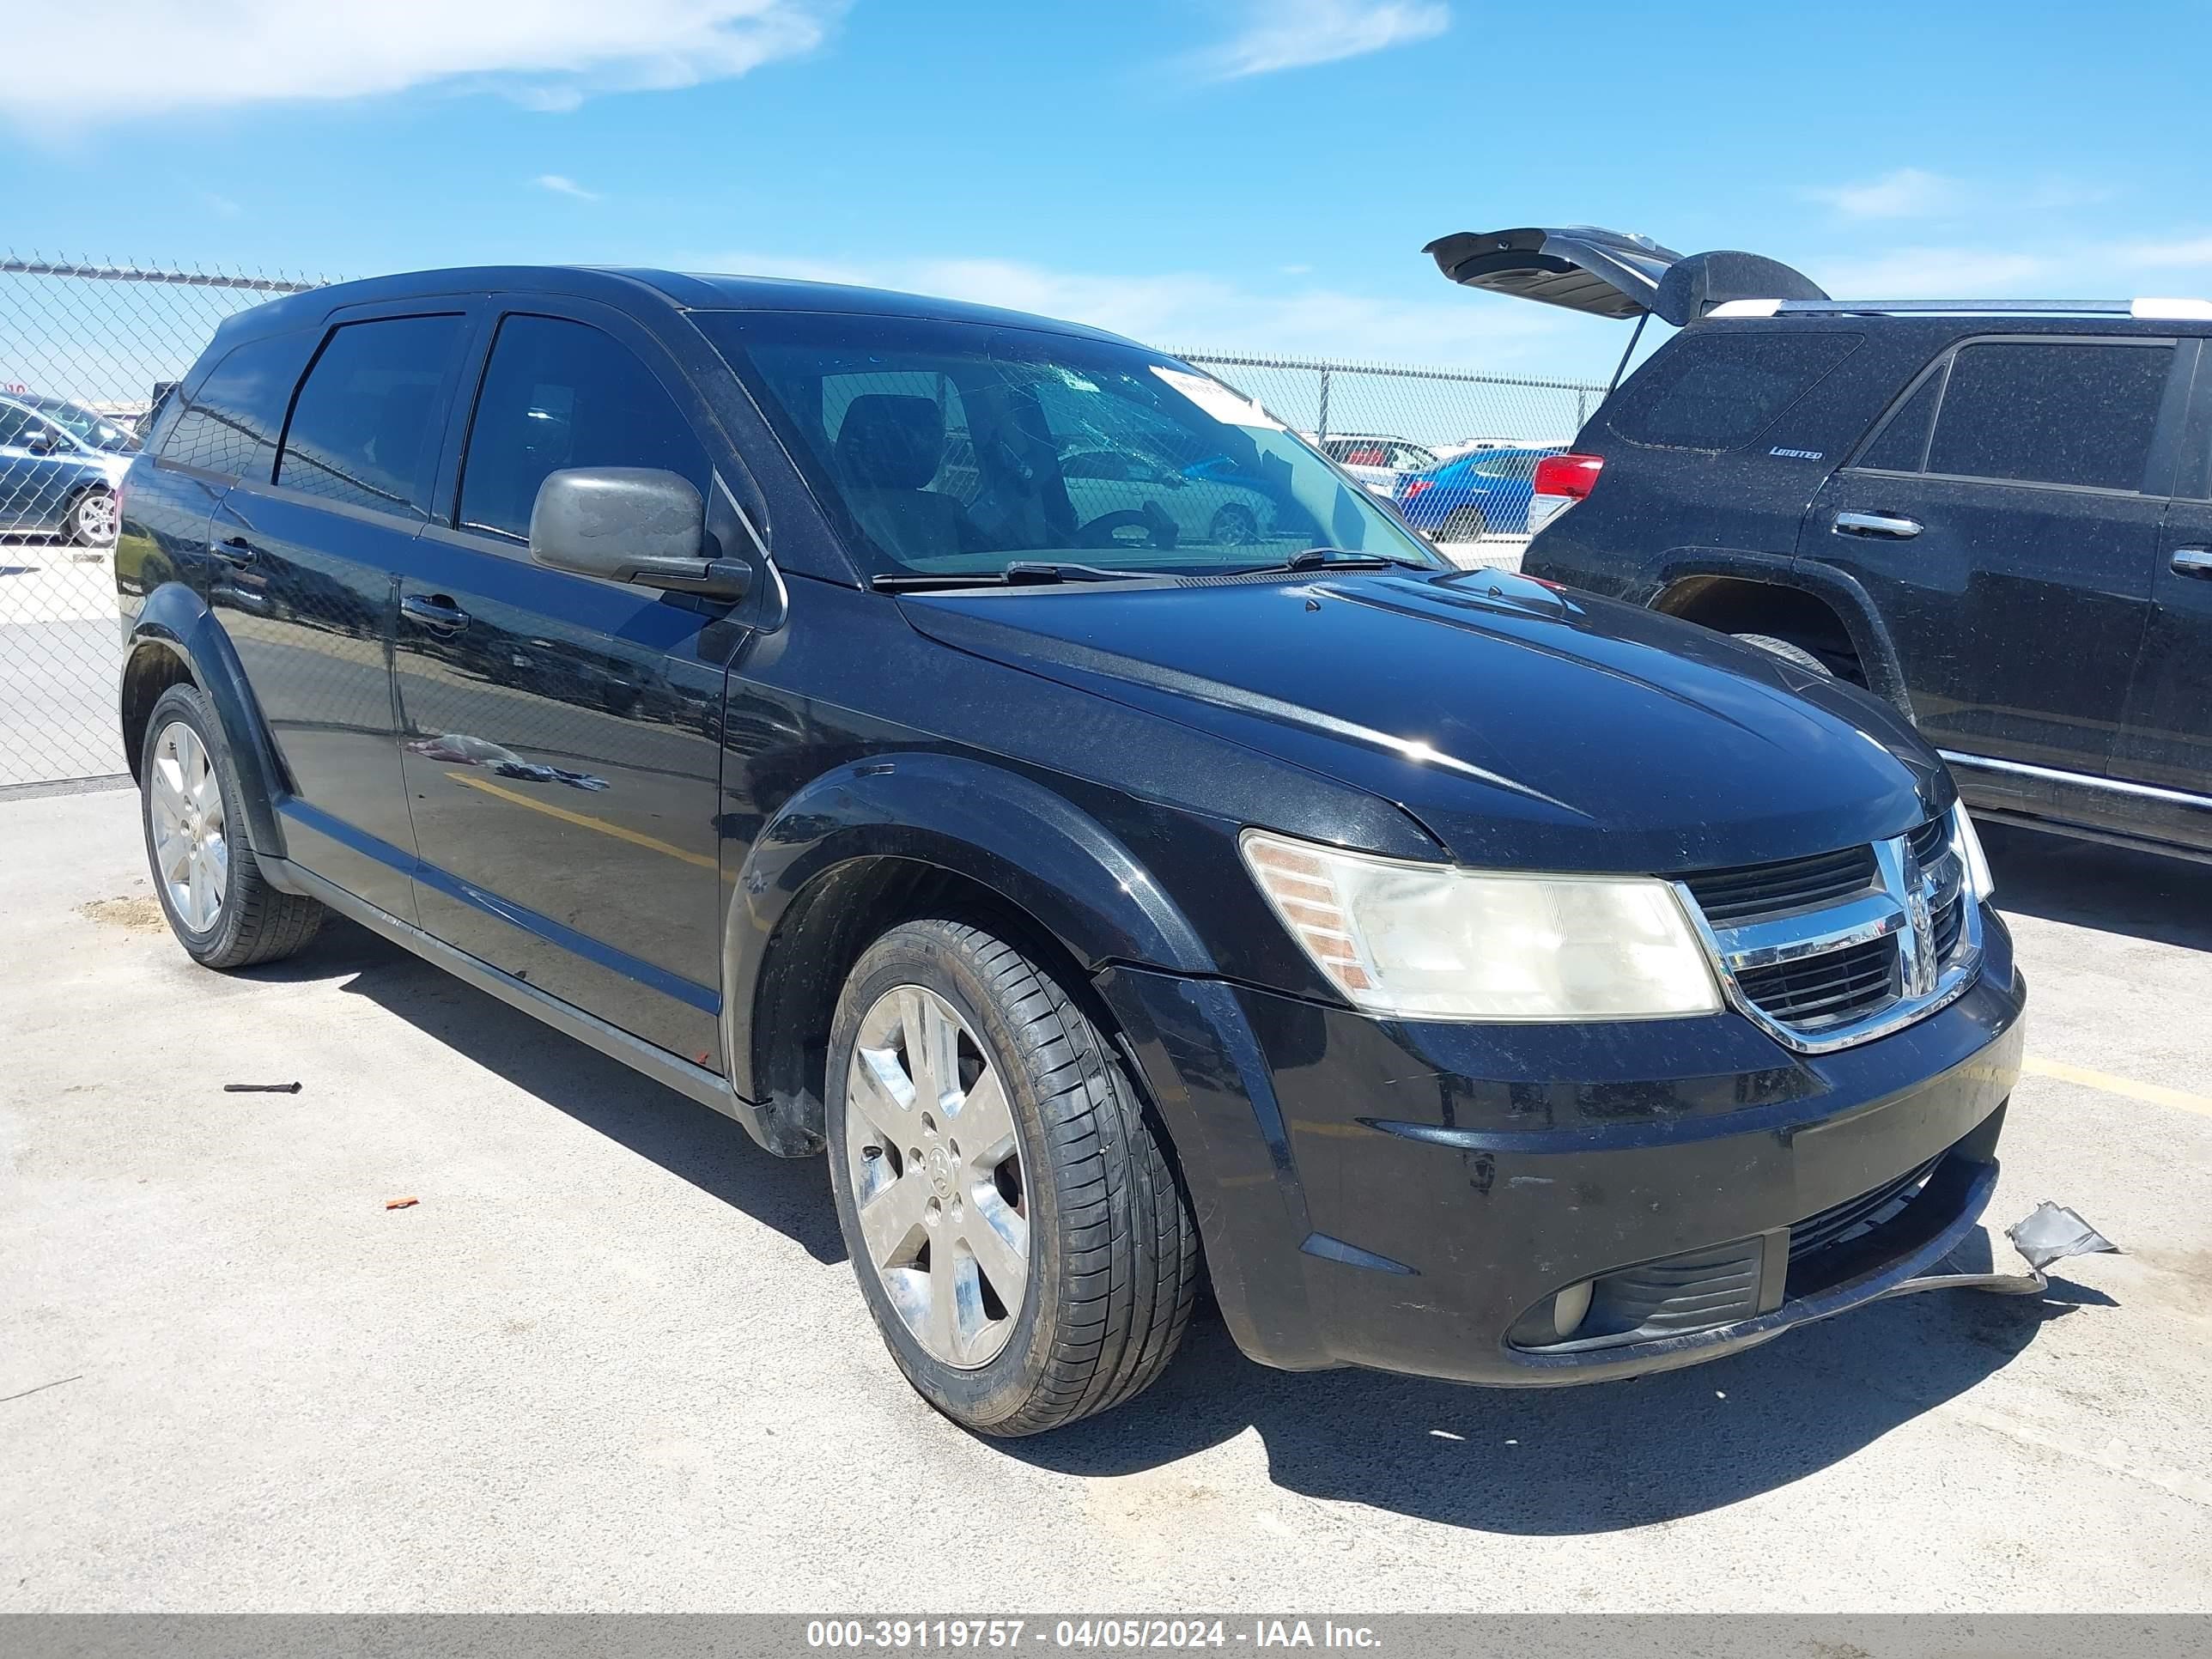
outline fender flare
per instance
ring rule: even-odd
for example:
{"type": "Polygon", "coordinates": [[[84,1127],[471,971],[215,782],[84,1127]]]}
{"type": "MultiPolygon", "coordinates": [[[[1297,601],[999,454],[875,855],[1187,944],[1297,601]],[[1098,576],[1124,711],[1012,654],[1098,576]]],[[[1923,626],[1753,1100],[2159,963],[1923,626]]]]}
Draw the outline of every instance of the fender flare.
{"type": "MultiPolygon", "coordinates": [[[[285,791],[285,775],[234,647],[214,612],[191,586],[174,580],[161,583],[148,594],[126,637],[120,696],[127,697],[132,679],[150,652],[174,659],[212,708],[221,730],[220,736],[244,802],[255,852],[267,859],[283,860],[286,846],[276,805],[285,791]]],[[[141,761],[135,750],[126,756],[135,776],[141,761]]],[[[127,704],[118,702],[118,720],[127,718],[127,704]]]]}
{"type": "Polygon", "coordinates": [[[1855,576],[1829,566],[1798,562],[1793,556],[1728,548],[1684,548],[1668,550],[1650,568],[1643,602],[1648,608],[1662,609],[1664,599],[1684,581],[1703,576],[1727,577],[1796,590],[1826,604],[1840,619],[1866,675],[1869,690],[1899,708],[1917,725],[1894,639],[1870,594],[1855,576]]]}
{"type": "Polygon", "coordinates": [[[818,1127],[781,1120],[760,1041],[769,1024],[761,1017],[780,991],[775,960],[795,905],[824,879],[869,860],[894,859],[944,870],[985,887],[1044,928],[1088,974],[1111,962],[1136,963],[1176,973],[1205,975],[1217,970],[1196,931],[1127,845],[1068,799],[1028,776],[977,759],[915,750],[874,756],[818,775],[785,802],[762,829],[738,872],[725,929],[723,1041],[733,1091],[742,1099],[760,1103],[754,1133],[775,1152],[817,1151],[818,1127]]]}

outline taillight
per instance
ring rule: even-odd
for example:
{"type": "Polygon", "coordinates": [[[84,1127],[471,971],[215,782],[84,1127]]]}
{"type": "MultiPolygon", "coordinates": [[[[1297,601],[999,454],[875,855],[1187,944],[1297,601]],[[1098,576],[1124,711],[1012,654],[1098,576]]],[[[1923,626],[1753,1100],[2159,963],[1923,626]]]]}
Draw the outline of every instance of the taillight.
{"type": "Polygon", "coordinates": [[[1417,477],[1407,480],[1402,486],[1399,499],[1402,501],[1411,500],[1419,494],[1431,488],[1434,481],[1417,477]]]}
{"type": "Polygon", "coordinates": [[[1540,459],[1534,473],[1528,521],[1529,534],[1534,535],[1570,507],[1589,497],[1604,465],[1603,457],[1593,454],[1564,453],[1540,459]]]}

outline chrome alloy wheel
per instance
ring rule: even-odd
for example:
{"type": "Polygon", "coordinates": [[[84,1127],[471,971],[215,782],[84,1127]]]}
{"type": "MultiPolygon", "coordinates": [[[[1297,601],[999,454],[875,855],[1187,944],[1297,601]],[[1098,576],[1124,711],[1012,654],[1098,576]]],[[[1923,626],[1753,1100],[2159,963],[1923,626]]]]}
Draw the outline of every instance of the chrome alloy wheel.
{"type": "Polygon", "coordinates": [[[80,500],[74,513],[76,529],[83,542],[94,546],[105,546],[118,540],[119,520],[114,495],[106,489],[93,489],[80,500]]]}
{"type": "Polygon", "coordinates": [[[223,799],[211,756],[199,734],[185,721],[174,720],[163,728],[155,742],[148,786],[155,865],[175,914],[192,933],[206,933],[215,927],[221,915],[227,889],[229,857],[223,799]]]}
{"type": "Polygon", "coordinates": [[[857,1215],[871,1267],[912,1334],[933,1358],[956,1369],[979,1369],[1003,1351],[1022,1309],[1030,1272],[1029,1212],[1018,1135],[1003,1080],[972,1031],[950,1002],[925,988],[894,986],[874,1002],[862,1019],[846,1083],[844,1148],[857,1215]]]}

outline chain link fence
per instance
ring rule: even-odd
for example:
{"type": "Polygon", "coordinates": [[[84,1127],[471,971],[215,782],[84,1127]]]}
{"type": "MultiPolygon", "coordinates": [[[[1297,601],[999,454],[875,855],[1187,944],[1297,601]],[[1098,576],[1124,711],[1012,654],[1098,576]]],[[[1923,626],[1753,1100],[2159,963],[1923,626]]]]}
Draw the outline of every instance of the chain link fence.
{"type": "Polygon", "coordinates": [[[137,426],[161,387],[184,374],[223,317],[278,295],[316,285],[313,278],[204,270],[161,270],[9,255],[0,258],[0,787],[110,775],[126,769],[114,715],[120,653],[112,556],[116,526],[114,488],[136,447],[137,426]]]}
{"type": "MultiPolygon", "coordinates": [[[[191,366],[220,321],[240,309],[331,279],[310,275],[155,268],[20,256],[0,257],[0,787],[113,775],[126,770],[114,714],[120,653],[112,558],[116,531],[115,489],[154,404],[191,366]]],[[[1565,445],[1604,393],[1600,386],[1428,368],[1202,352],[1183,353],[1321,446],[1363,485],[1396,501],[1410,520],[1462,564],[1515,563],[1524,541],[1531,473],[1540,455],[1565,445]]]]}
{"type": "Polygon", "coordinates": [[[1312,441],[1372,492],[1395,501],[1409,522],[1460,564],[1516,566],[1526,542],[1534,471],[1543,456],[1565,450],[1606,392],[1602,385],[1404,366],[1198,353],[1179,354],[1234,386],[1312,441]]]}

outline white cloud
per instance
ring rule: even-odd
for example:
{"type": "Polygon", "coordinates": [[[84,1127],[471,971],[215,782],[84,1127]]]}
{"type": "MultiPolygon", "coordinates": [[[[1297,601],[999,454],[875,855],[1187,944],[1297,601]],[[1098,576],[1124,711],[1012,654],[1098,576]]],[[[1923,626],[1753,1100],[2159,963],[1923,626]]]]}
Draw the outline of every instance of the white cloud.
{"type": "Polygon", "coordinates": [[[1843,259],[1808,266],[1808,272],[1830,293],[1839,298],[1870,300],[2015,298],[2022,289],[2040,290],[2054,275],[2053,263],[2045,256],[2004,249],[1909,246],[1858,260],[1843,259]]]}
{"type": "Polygon", "coordinates": [[[2212,265],[2212,236],[2201,236],[2191,239],[2162,242],[2130,244],[2120,250],[2122,260],[2130,266],[2142,268],[2179,268],[2212,265]]]}
{"type": "Polygon", "coordinates": [[[1534,306],[1497,304],[1443,289],[1435,301],[1407,301],[1291,281],[1278,287],[1253,287],[1204,273],[1096,274],[1066,271],[1012,260],[977,258],[892,259],[873,265],[746,252],[728,252],[682,261],[685,268],[861,284],[994,305],[1091,325],[1167,349],[1243,352],[1554,374],[1609,371],[1625,336],[1534,306]]]}
{"type": "Polygon", "coordinates": [[[85,59],[84,16],[65,6],[28,5],[9,18],[10,112],[27,122],[64,116],[75,123],[111,115],[151,116],[191,107],[224,109],[269,100],[344,99],[390,93],[434,82],[499,92],[538,108],[569,108],[594,92],[674,88],[742,75],[765,63],[814,49],[842,8],[843,0],[627,0],[617,7],[596,0],[115,0],[100,15],[98,99],[87,100],[77,69],[85,59]]]}
{"type": "Polygon", "coordinates": [[[1450,9],[1440,0],[1245,0],[1246,24],[1233,38],[1195,54],[1189,64],[1204,79],[1229,80],[1335,61],[1438,36],[1450,27],[1450,9]]]}
{"type": "Polygon", "coordinates": [[[568,196],[582,201],[595,202],[601,199],[599,193],[586,188],[567,176],[555,173],[544,173],[538,176],[533,182],[538,187],[551,192],[568,196]]]}
{"type": "Polygon", "coordinates": [[[1958,181],[1917,167],[1899,168],[1875,179],[1835,186],[1809,188],[1802,193],[1809,199],[1826,204],[1848,216],[1857,218],[1927,217],[1955,205],[1964,192],[1958,181]]]}

